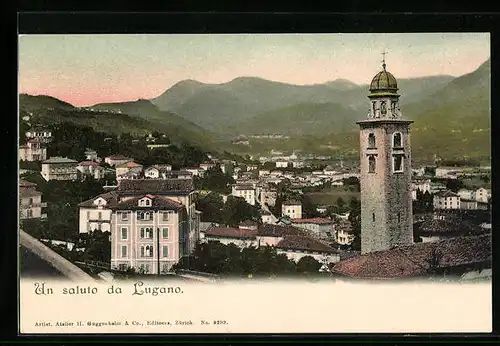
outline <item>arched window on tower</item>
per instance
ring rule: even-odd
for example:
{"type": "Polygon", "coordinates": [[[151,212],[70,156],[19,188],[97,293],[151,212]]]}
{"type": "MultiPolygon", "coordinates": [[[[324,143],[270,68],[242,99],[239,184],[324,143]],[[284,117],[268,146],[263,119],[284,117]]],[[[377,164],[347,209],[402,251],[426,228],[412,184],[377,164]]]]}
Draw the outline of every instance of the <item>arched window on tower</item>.
{"type": "Polygon", "coordinates": [[[393,134],[393,148],[402,148],[402,134],[399,132],[397,132],[393,134]]]}
{"type": "Polygon", "coordinates": [[[369,156],[368,161],[368,171],[369,173],[373,173],[375,172],[376,164],[376,160],[374,156],[369,156]]]}
{"type": "Polygon", "coordinates": [[[375,222],[375,213],[372,213],[372,221],[375,222]]]}
{"type": "Polygon", "coordinates": [[[387,108],[386,101],[382,101],[381,104],[381,113],[382,115],[386,115],[387,112],[387,108]]]}
{"type": "Polygon", "coordinates": [[[375,142],[375,135],[372,133],[371,132],[368,136],[368,148],[374,148],[376,147],[375,142]]]}

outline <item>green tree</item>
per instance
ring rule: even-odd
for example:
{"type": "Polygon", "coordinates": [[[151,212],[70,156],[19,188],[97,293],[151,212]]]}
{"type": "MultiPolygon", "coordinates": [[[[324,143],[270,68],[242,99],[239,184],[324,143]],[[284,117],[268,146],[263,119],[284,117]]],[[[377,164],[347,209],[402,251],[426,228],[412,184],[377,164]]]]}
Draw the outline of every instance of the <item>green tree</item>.
{"type": "Polygon", "coordinates": [[[231,192],[231,184],[234,184],[234,179],[228,174],[223,173],[219,166],[215,166],[207,170],[202,178],[196,180],[195,182],[198,186],[197,187],[201,189],[204,189],[224,194],[227,194],[231,192]]]}
{"type": "Polygon", "coordinates": [[[223,222],[230,227],[234,227],[238,226],[241,221],[248,220],[257,219],[259,214],[257,208],[247,203],[244,198],[232,196],[228,196],[223,211],[223,222]]]}
{"type": "Polygon", "coordinates": [[[348,218],[349,222],[350,221],[354,238],[351,244],[354,250],[360,251],[361,249],[361,202],[355,199],[350,199],[350,212],[348,218]]]}
{"type": "Polygon", "coordinates": [[[109,239],[110,237],[110,232],[103,232],[100,230],[96,230],[89,232],[88,236],[86,239],[85,245],[86,247],[83,256],[84,260],[98,261],[108,263],[110,263],[111,259],[111,244],[109,239]]]}
{"type": "Polygon", "coordinates": [[[211,222],[220,223],[223,221],[224,203],[221,195],[217,193],[212,192],[207,195],[197,199],[196,202],[196,209],[202,212],[201,221],[206,222],[211,222]]]}
{"type": "Polygon", "coordinates": [[[297,272],[302,273],[318,273],[320,268],[323,265],[311,256],[303,256],[297,263],[297,272]]]}

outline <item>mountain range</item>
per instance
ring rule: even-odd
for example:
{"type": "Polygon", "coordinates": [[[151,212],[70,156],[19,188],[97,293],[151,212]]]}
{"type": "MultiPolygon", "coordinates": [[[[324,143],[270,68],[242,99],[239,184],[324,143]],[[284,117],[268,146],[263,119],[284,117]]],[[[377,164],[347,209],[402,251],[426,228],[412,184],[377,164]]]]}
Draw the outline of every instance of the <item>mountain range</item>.
{"type": "MultiPolygon", "coordinates": [[[[194,144],[239,149],[229,144],[229,139],[242,135],[275,133],[290,136],[287,146],[299,149],[302,144],[310,148],[331,147],[354,155],[359,147],[356,121],[365,118],[368,108],[368,84],[359,85],[345,79],[339,79],[324,83],[309,85],[295,85],[267,80],[255,77],[238,77],[226,83],[208,84],[193,80],[180,81],[154,99],[102,104],[81,108],[49,96],[20,95],[20,109],[26,111],[35,111],[45,121],[72,121],[115,132],[134,132],[141,133],[157,130],[163,131],[175,141],[187,140],[194,144]]],[[[435,155],[473,156],[489,157],[490,151],[490,59],[471,73],[458,77],[442,75],[408,79],[398,79],[401,106],[404,116],[414,121],[412,128],[412,144],[413,154],[428,157],[435,155]]],[[[269,143],[267,149],[271,149],[277,143],[269,143]]],[[[259,151],[264,149],[260,144],[259,151]]],[[[253,148],[242,148],[247,151],[253,148]]]]}

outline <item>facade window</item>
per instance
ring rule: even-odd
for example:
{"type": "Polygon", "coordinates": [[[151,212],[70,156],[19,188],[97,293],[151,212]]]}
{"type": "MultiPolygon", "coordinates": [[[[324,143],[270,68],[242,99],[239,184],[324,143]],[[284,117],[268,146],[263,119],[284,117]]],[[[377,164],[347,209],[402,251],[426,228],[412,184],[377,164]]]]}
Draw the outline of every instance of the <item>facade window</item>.
{"type": "Polygon", "coordinates": [[[150,202],[152,202],[148,199],[146,200],[145,201],[146,206],[150,206],[150,202]]]}
{"type": "Polygon", "coordinates": [[[126,227],[122,227],[121,230],[121,238],[122,240],[126,240],[127,238],[127,233],[128,229],[126,227]]]}
{"type": "Polygon", "coordinates": [[[32,218],[33,216],[33,210],[31,209],[27,209],[27,216],[28,218],[32,218]]]}
{"type": "Polygon", "coordinates": [[[395,155],[393,158],[393,164],[394,172],[403,172],[403,156],[401,155],[395,155]]]}
{"type": "Polygon", "coordinates": [[[153,237],[153,230],[150,228],[146,228],[142,227],[140,230],[140,238],[145,239],[152,239],[153,237]]]}
{"type": "Polygon", "coordinates": [[[121,220],[124,221],[128,221],[128,213],[126,212],[122,212],[121,215],[121,220]]]}
{"type": "Polygon", "coordinates": [[[121,248],[121,257],[123,258],[127,257],[127,246],[125,245],[124,244],[121,248]]]}
{"type": "Polygon", "coordinates": [[[372,133],[370,133],[368,137],[368,148],[375,148],[375,135],[372,133]]]}
{"type": "Polygon", "coordinates": [[[90,219],[90,211],[87,211],[87,219],[90,219]]]}
{"type": "Polygon", "coordinates": [[[147,245],[145,246],[141,246],[141,257],[153,257],[153,246],[151,245],[147,245]]]}
{"type": "Polygon", "coordinates": [[[170,213],[166,212],[161,213],[163,214],[163,221],[169,221],[169,214],[170,213]]]}
{"type": "Polygon", "coordinates": [[[164,258],[168,257],[168,246],[163,245],[165,246],[162,247],[162,255],[164,258]]]}
{"type": "Polygon", "coordinates": [[[141,272],[144,273],[149,273],[149,265],[147,264],[141,264],[140,269],[141,272]]]}
{"type": "Polygon", "coordinates": [[[396,148],[401,148],[402,146],[402,134],[399,132],[397,132],[393,134],[393,147],[396,148]]]}
{"type": "Polygon", "coordinates": [[[163,228],[162,231],[162,237],[165,239],[169,238],[168,237],[168,228],[163,228]]]}
{"type": "Polygon", "coordinates": [[[33,204],[33,198],[29,198],[29,203],[30,205],[33,204]]]}
{"type": "Polygon", "coordinates": [[[381,104],[381,114],[384,115],[387,113],[387,108],[386,101],[382,101],[381,104]]]}
{"type": "Polygon", "coordinates": [[[98,219],[101,220],[102,220],[102,212],[98,212],[98,219]]]}
{"type": "Polygon", "coordinates": [[[375,213],[372,213],[372,221],[375,222],[375,213]]]}
{"type": "Polygon", "coordinates": [[[372,106],[373,114],[377,113],[376,112],[376,102],[372,102],[372,106]]]}
{"type": "Polygon", "coordinates": [[[126,271],[127,269],[127,264],[121,263],[120,265],[119,263],[118,269],[121,271],[126,271]]]}
{"type": "Polygon", "coordinates": [[[391,102],[391,112],[393,116],[396,116],[396,102],[391,102]]]}
{"type": "Polygon", "coordinates": [[[376,168],[376,160],[374,156],[370,156],[368,159],[368,172],[370,173],[374,173],[376,168]]]}
{"type": "Polygon", "coordinates": [[[151,219],[150,217],[150,213],[148,212],[139,212],[138,215],[138,219],[140,220],[147,221],[151,219]]]}
{"type": "Polygon", "coordinates": [[[401,216],[399,212],[397,215],[398,224],[399,222],[400,224],[401,218],[401,216]]]}

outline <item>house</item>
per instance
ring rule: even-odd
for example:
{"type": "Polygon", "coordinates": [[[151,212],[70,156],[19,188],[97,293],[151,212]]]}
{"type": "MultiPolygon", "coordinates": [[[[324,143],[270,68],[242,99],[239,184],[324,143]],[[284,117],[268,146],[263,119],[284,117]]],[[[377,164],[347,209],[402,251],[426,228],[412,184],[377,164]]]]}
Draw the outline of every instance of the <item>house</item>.
{"type": "Polygon", "coordinates": [[[216,166],[214,163],[203,163],[201,164],[200,164],[199,168],[205,171],[206,171],[216,166]]]}
{"type": "Polygon", "coordinates": [[[263,169],[259,170],[259,177],[261,177],[265,176],[270,175],[270,171],[268,170],[263,169]]]}
{"type": "Polygon", "coordinates": [[[460,200],[460,209],[465,210],[477,210],[478,208],[478,202],[474,199],[465,199],[461,197],[460,200]]]}
{"type": "Polygon", "coordinates": [[[429,179],[413,179],[411,184],[412,186],[412,196],[415,201],[416,199],[416,191],[419,190],[423,193],[431,193],[431,180],[429,179]]]}
{"type": "Polygon", "coordinates": [[[32,127],[34,128],[30,128],[25,134],[28,140],[33,139],[37,139],[42,143],[50,143],[53,139],[52,135],[51,130],[41,127],[32,127]]]}
{"type": "Polygon", "coordinates": [[[271,224],[276,224],[276,223],[278,220],[270,211],[261,209],[260,212],[261,219],[262,223],[271,224]]]}
{"type": "Polygon", "coordinates": [[[440,167],[436,167],[435,176],[437,178],[442,178],[455,179],[457,174],[459,174],[462,170],[461,168],[457,167],[451,167],[444,166],[440,167]]]}
{"type": "Polygon", "coordinates": [[[164,173],[169,172],[172,170],[172,166],[168,164],[156,164],[145,169],[144,172],[144,176],[145,178],[149,178],[156,179],[162,177],[164,173]]]}
{"type": "Polygon", "coordinates": [[[203,238],[205,242],[212,241],[217,241],[225,245],[233,244],[241,248],[253,246],[257,246],[257,230],[253,230],[241,228],[215,227],[211,227],[204,232],[203,238]]]}
{"type": "Polygon", "coordinates": [[[295,200],[290,200],[282,203],[282,215],[280,216],[287,216],[291,218],[292,219],[298,219],[302,218],[302,204],[299,202],[295,200]]]}
{"type": "Polygon", "coordinates": [[[305,166],[305,162],[303,161],[293,161],[292,163],[292,167],[295,168],[303,168],[305,166]]]}
{"type": "Polygon", "coordinates": [[[316,208],[316,210],[317,212],[322,214],[326,214],[328,207],[329,206],[323,205],[318,205],[316,208]]]}
{"type": "Polygon", "coordinates": [[[490,198],[491,198],[491,190],[489,190],[484,188],[480,188],[475,191],[475,195],[476,201],[484,203],[488,203],[490,198]]]}
{"type": "Polygon", "coordinates": [[[469,272],[486,269],[491,269],[492,265],[491,236],[487,234],[479,236],[463,237],[452,238],[435,242],[417,243],[382,251],[375,251],[341,261],[331,266],[332,273],[344,277],[363,279],[395,279],[428,277],[432,275],[459,277],[469,272]]]}
{"type": "Polygon", "coordinates": [[[440,192],[434,195],[433,199],[433,203],[434,209],[460,209],[460,197],[458,194],[454,193],[451,191],[447,190],[447,191],[440,192]]]}
{"type": "Polygon", "coordinates": [[[130,161],[123,164],[117,165],[116,166],[116,176],[117,180],[121,178],[121,176],[122,176],[127,173],[138,174],[142,173],[143,167],[144,166],[133,161],[130,161]]]}
{"type": "Polygon", "coordinates": [[[192,174],[192,176],[201,177],[204,175],[205,170],[201,169],[203,168],[191,167],[186,167],[188,168],[184,168],[183,170],[188,172],[192,174]]]}
{"type": "Polygon", "coordinates": [[[87,148],[84,154],[86,158],[86,160],[91,161],[100,162],[101,160],[98,156],[97,152],[95,150],[87,148]]]}
{"type": "Polygon", "coordinates": [[[257,230],[258,228],[258,223],[255,221],[250,220],[247,220],[243,221],[237,226],[241,229],[253,230],[257,230]]]}
{"type": "Polygon", "coordinates": [[[124,156],[122,155],[112,155],[114,156],[110,156],[106,157],[104,161],[111,166],[115,166],[124,164],[128,162],[132,161],[132,159],[124,156]]]}
{"type": "Polygon", "coordinates": [[[250,164],[246,166],[246,171],[251,171],[256,170],[258,169],[258,165],[252,164],[250,164]]]}
{"type": "Polygon", "coordinates": [[[288,161],[276,161],[275,164],[276,168],[287,168],[288,166],[288,161]]]}
{"type": "Polygon", "coordinates": [[[447,189],[445,185],[441,183],[437,182],[431,182],[430,187],[430,193],[433,194],[438,193],[444,191],[448,190],[447,189]]]}
{"type": "Polygon", "coordinates": [[[260,204],[262,205],[266,205],[274,206],[276,202],[277,196],[277,191],[275,188],[269,187],[265,187],[260,190],[260,204]]]}
{"type": "Polygon", "coordinates": [[[461,200],[475,200],[476,198],[476,192],[472,190],[464,189],[460,189],[457,193],[459,196],[461,200]]]}
{"type": "Polygon", "coordinates": [[[292,226],[284,226],[268,224],[263,224],[258,228],[257,241],[259,246],[273,246],[277,248],[278,254],[285,254],[290,260],[299,261],[301,257],[310,256],[321,262],[336,262],[340,260],[338,252],[327,245],[311,237],[302,230],[292,226]]]}
{"type": "Polygon", "coordinates": [[[297,262],[302,258],[306,256],[312,257],[320,263],[335,263],[340,261],[340,255],[336,250],[325,244],[309,236],[290,235],[286,235],[276,244],[277,254],[284,254],[291,260],[297,262]]]}
{"type": "Polygon", "coordinates": [[[48,216],[42,212],[42,208],[48,207],[46,203],[41,201],[42,193],[36,190],[36,184],[28,182],[21,180],[19,183],[19,216],[21,220],[29,219],[42,218],[42,219],[48,216]]]}
{"type": "Polygon", "coordinates": [[[104,167],[101,167],[97,162],[93,161],[83,161],[79,163],[78,164],[76,168],[82,175],[86,176],[90,176],[95,179],[97,180],[99,179],[103,179],[105,175],[105,171],[104,167]]]}
{"type": "Polygon", "coordinates": [[[47,149],[41,147],[41,143],[39,138],[36,138],[28,140],[27,144],[19,146],[19,157],[21,161],[43,161],[47,159],[47,149]]]}
{"type": "Polygon", "coordinates": [[[255,187],[251,184],[236,184],[232,186],[232,195],[236,197],[240,197],[244,198],[247,203],[251,205],[255,205],[255,198],[256,194],[255,187]]]}
{"type": "Polygon", "coordinates": [[[68,158],[58,157],[53,157],[49,159],[42,162],[42,169],[41,174],[43,178],[47,181],[52,180],[77,180],[78,178],[77,161],[68,158]]]}
{"type": "Polygon", "coordinates": [[[316,236],[321,239],[327,239],[335,237],[334,223],[332,220],[325,218],[302,218],[300,219],[292,219],[291,225],[304,230],[310,231],[316,236]]]}
{"type": "Polygon", "coordinates": [[[191,180],[171,179],[141,179],[137,180],[121,180],[116,191],[105,193],[79,204],[79,233],[86,233],[95,229],[111,232],[111,267],[122,271],[132,267],[147,274],[155,274],[168,272],[175,263],[183,256],[190,255],[199,239],[199,213],[196,212],[193,199],[195,191],[191,180]]]}
{"type": "Polygon", "coordinates": [[[350,222],[346,219],[340,219],[338,223],[335,226],[337,241],[338,244],[343,245],[350,245],[354,239],[354,236],[352,230],[352,226],[350,222]]]}
{"type": "Polygon", "coordinates": [[[444,212],[440,213],[434,213],[423,216],[419,221],[413,223],[413,230],[414,236],[420,238],[422,242],[434,242],[449,238],[473,235],[483,233],[483,230],[477,225],[471,222],[469,218],[457,212],[444,212]]]}

